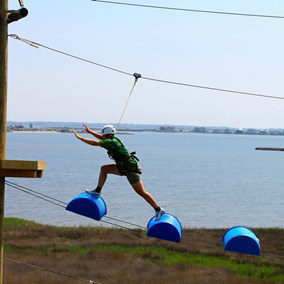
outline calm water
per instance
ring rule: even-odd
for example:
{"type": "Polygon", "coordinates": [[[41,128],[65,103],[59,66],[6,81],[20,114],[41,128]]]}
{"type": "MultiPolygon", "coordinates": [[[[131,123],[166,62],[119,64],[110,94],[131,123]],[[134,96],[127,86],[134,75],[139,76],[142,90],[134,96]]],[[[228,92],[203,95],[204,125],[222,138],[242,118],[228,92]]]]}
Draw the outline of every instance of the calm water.
{"type": "MultiPolygon", "coordinates": [[[[284,147],[284,137],[268,136],[217,135],[171,133],[150,133],[144,132],[120,136],[129,149],[136,151],[143,168],[143,180],[145,185],[162,207],[179,218],[184,226],[197,227],[229,227],[237,225],[270,227],[275,226],[283,227],[284,205],[284,152],[255,151],[254,148],[260,146],[284,147]]],[[[7,133],[7,159],[40,160],[47,160],[47,168],[42,179],[7,179],[67,202],[79,193],[87,189],[93,189],[96,185],[100,166],[111,162],[104,149],[90,146],[79,141],[71,134],[21,133],[7,133]]],[[[6,187],[6,216],[20,217],[43,223],[58,225],[82,225],[99,224],[90,219],[76,215],[58,207],[12,188],[6,187]]],[[[103,190],[103,195],[108,207],[109,216],[119,218],[145,226],[153,213],[151,207],[132,190],[125,177],[110,176],[103,190]]]]}

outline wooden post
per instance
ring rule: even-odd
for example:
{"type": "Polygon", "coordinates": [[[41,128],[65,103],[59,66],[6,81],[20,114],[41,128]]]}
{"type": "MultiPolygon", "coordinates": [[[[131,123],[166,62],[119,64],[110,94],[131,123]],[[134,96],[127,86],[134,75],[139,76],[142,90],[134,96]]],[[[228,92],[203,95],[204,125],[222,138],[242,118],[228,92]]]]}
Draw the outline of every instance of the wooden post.
{"type": "Polygon", "coordinates": [[[284,151],[284,148],[269,147],[259,147],[255,148],[255,150],[259,150],[274,151],[284,151]]]}
{"type": "MultiPolygon", "coordinates": [[[[0,159],[5,161],[6,157],[6,124],[7,102],[7,55],[8,57],[7,46],[8,42],[7,35],[7,25],[6,20],[8,8],[8,0],[0,0],[0,159]]],[[[1,177],[0,180],[0,284],[4,283],[3,282],[3,237],[4,215],[4,207],[5,185],[5,177],[1,177]]]]}

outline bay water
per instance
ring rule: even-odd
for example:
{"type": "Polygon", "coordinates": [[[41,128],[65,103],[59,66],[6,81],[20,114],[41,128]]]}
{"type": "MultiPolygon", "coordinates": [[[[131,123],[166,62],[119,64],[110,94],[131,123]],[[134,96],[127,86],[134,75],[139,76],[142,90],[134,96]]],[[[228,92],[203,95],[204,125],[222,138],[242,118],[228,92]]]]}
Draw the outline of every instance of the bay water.
{"type": "MultiPolygon", "coordinates": [[[[255,147],[284,147],[284,136],[234,135],[145,132],[135,132],[119,136],[130,151],[135,150],[143,169],[142,179],[146,188],[166,211],[178,217],[184,227],[224,228],[239,225],[251,227],[284,227],[284,152],[266,151],[255,151],[255,147]]],[[[101,166],[112,162],[103,148],[90,146],[79,141],[70,133],[34,133],[16,132],[7,134],[7,159],[24,160],[46,160],[47,166],[42,179],[34,179],[6,178],[8,180],[67,202],[86,189],[90,190],[95,188],[101,166]]],[[[5,198],[5,216],[23,218],[46,224],[61,225],[98,225],[102,224],[91,219],[74,214],[52,204],[7,186],[5,198]]],[[[148,221],[154,214],[153,209],[133,190],[125,177],[110,175],[101,193],[107,205],[109,216],[146,226],[148,221]]]]}

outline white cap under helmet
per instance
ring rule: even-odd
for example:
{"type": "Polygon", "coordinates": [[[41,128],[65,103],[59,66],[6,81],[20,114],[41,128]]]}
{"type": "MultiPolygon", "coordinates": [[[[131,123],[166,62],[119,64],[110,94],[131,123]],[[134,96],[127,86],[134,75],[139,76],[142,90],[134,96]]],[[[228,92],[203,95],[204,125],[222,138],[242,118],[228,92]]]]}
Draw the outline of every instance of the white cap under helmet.
{"type": "Polygon", "coordinates": [[[112,134],[116,134],[117,133],[115,128],[113,127],[115,126],[109,125],[105,125],[102,129],[101,131],[102,135],[112,134]]]}

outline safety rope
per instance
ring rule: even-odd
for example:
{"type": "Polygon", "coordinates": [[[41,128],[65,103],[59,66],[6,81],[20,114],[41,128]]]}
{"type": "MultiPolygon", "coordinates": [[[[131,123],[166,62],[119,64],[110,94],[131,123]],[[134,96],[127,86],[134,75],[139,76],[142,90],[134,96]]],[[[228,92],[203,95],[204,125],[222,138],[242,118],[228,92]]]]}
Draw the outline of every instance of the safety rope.
{"type": "Polygon", "coordinates": [[[141,74],[137,73],[134,73],[133,75],[135,78],[134,82],[129,95],[123,110],[119,120],[117,124],[116,129],[118,132],[120,125],[120,124],[124,115],[125,112],[130,100],[130,98],[132,94],[137,83],[138,79],[142,77],[141,74]]]}
{"type": "Polygon", "coordinates": [[[176,11],[187,12],[205,13],[210,14],[217,14],[235,16],[257,17],[266,18],[284,19],[284,16],[272,15],[257,14],[243,13],[230,12],[218,11],[205,10],[191,9],[185,8],[169,7],[163,6],[149,5],[134,3],[119,2],[102,0],[92,0],[90,1],[96,2],[109,4],[122,5],[136,7],[160,9],[176,11]]]}
{"type": "MultiPolygon", "coordinates": [[[[39,198],[65,209],[65,206],[57,203],[61,203],[67,205],[68,203],[62,201],[35,191],[31,189],[14,183],[9,181],[5,181],[5,184],[11,187],[39,198]],[[57,202],[53,202],[47,199],[48,198],[52,200],[55,200],[57,202]]],[[[197,237],[190,236],[190,239],[194,240],[195,245],[196,243],[204,247],[220,249],[222,248],[223,250],[223,246],[220,242],[205,240],[203,239],[202,241],[197,237]]],[[[146,229],[147,231],[147,227],[115,218],[106,216],[104,216],[104,219],[112,220],[115,221],[136,227],[142,229],[146,229]]],[[[265,257],[284,258],[284,256],[282,255],[278,255],[266,253],[267,252],[272,252],[283,253],[283,251],[264,250],[263,252],[267,254],[264,255],[265,257]]],[[[103,220],[99,220],[101,222],[124,229],[130,229],[130,228],[123,225],[103,220]]],[[[181,244],[192,245],[192,242],[188,241],[181,241],[181,244]]]]}
{"type": "MultiPolygon", "coordinates": [[[[204,89],[212,91],[224,92],[242,95],[253,96],[272,99],[284,100],[284,97],[281,97],[261,94],[248,92],[238,91],[229,89],[210,87],[211,86],[206,86],[198,85],[187,83],[172,81],[155,78],[141,76],[141,79],[153,81],[157,82],[182,86],[195,88],[204,89]]],[[[111,67],[92,61],[64,52],[47,46],[27,39],[22,38],[17,35],[13,34],[9,34],[8,36],[16,40],[22,41],[23,42],[33,47],[37,48],[42,47],[48,50],[67,56],[75,59],[107,69],[113,71],[118,72],[125,75],[132,76],[134,75],[130,73],[116,68],[111,67]]]]}
{"type": "Polygon", "coordinates": [[[90,284],[102,284],[102,283],[91,280],[89,280],[75,276],[60,272],[46,268],[41,267],[39,266],[16,260],[11,259],[6,257],[3,257],[3,261],[4,260],[14,263],[24,265],[28,267],[44,271],[48,272],[62,276],[69,278],[78,280],[84,282],[86,282],[90,284]]]}

